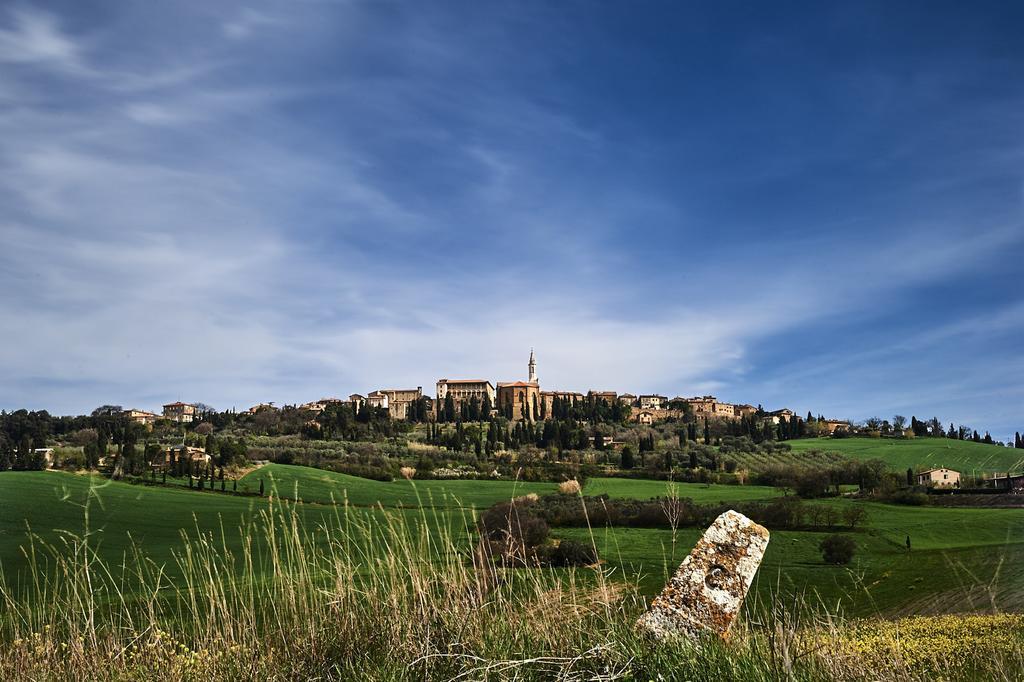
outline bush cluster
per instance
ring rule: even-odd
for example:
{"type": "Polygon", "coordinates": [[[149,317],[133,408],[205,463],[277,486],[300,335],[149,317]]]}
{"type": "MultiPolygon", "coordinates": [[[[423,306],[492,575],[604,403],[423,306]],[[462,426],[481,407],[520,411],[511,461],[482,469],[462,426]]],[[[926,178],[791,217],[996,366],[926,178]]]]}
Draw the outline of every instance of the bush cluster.
{"type": "Polygon", "coordinates": [[[529,506],[529,513],[543,520],[548,527],[576,527],[619,526],[664,529],[675,527],[707,527],[723,512],[733,508],[770,529],[831,529],[843,526],[854,529],[863,524],[867,516],[866,510],[858,504],[840,511],[831,505],[808,504],[796,497],[786,496],[763,502],[747,502],[712,505],[698,505],[690,498],[640,500],[611,498],[606,495],[585,497],[558,495],[542,496],[529,506]]]}

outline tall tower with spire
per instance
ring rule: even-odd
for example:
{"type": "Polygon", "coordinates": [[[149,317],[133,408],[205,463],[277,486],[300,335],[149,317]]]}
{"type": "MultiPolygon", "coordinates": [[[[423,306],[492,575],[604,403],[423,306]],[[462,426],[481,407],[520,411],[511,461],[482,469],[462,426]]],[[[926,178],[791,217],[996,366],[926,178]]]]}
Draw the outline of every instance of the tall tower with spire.
{"type": "Polygon", "coordinates": [[[536,365],[533,348],[531,348],[530,356],[528,364],[528,381],[531,383],[537,383],[538,381],[536,371],[536,365]]]}

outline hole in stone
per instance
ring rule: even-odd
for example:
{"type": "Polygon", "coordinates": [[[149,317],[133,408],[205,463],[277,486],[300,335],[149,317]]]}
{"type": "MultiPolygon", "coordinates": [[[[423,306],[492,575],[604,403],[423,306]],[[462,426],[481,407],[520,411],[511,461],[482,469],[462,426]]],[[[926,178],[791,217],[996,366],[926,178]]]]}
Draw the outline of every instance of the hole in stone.
{"type": "Polygon", "coordinates": [[[728,575],[728,571],[724,566],[716,564],[711,567],[706,577],[705,582],[707,586],[713,589],[723,589],[724,583],[728,575]]]}

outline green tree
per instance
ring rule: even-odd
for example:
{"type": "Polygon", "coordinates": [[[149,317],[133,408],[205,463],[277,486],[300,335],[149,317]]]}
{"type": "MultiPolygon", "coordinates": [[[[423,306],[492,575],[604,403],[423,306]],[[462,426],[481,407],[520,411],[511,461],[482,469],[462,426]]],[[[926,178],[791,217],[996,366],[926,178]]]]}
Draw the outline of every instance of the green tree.
{"type": "Polygon", "coordinates": [[[822,554],[823,560],[827,563],[837,565],[842,565],[849,564],[853,559],[856,549],[856,545],[853,539],[844,535],[835,534],[827,537],[820,543],[819,548],[822,554]]]}
{"type": "Polygon", "coordinates": [[[13,464],[12,468],[16,470],[25,470],[29,468],[30,464],[31,441],[29,436],[26,432],[21,438],[14,456],[13,464]]]}
{"type": "Polygon", "coordinates": [[[627,470],[633,468],[635,463],[634,458],[634,454],[631,446],[627,445],[622,448],[620,463],[621,468],[627,470]]]}
{"type": "Polygon", "coordinates": [[[12,466],[14,457],[10,442],[5,433],[0,432],[0,471],[4,471],[8,469],[12,466]]]}

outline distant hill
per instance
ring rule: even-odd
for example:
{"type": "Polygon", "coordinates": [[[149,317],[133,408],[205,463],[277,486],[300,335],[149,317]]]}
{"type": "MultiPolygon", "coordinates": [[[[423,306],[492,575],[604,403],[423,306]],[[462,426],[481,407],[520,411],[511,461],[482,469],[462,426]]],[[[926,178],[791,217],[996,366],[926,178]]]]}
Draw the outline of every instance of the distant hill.
{"type": "Polygon", "coordinates": [[[942,438],[886,439],[852,437],[835,439],[829,438],[805,439],[789,441],[794,451],[803,452],[813,449],[835,452],[854,459],[880,459],[888,463],[894,470],[903,471],[910,467],[916,470],[939,467],[951,468],[964,474],[1001,472],[1024,469],[1024,450],[942,438]]]}

